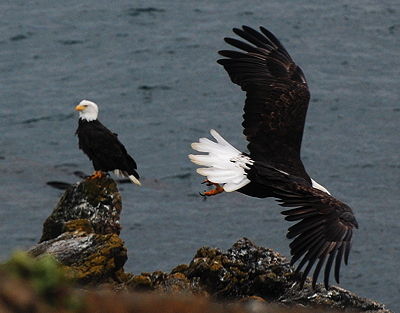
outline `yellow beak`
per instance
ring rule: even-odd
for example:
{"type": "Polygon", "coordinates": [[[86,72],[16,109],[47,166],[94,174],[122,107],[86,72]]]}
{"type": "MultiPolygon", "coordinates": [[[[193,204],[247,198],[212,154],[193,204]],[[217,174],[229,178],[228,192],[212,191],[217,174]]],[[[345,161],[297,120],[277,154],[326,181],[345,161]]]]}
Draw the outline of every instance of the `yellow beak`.
{"type": "Polygon", "coordinates": [[[77,111],[81,111],[85,109],[86,108],[82,105],[77,105],[75,109],[77,111]]]}

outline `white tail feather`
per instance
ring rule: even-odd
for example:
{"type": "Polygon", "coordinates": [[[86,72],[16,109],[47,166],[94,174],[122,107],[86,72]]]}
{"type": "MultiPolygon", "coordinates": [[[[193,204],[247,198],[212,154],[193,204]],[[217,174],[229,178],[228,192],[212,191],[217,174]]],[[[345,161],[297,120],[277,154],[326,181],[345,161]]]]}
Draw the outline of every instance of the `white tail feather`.
{"type": "Polygon", "coordinates": [[[114,169],[114,174],[121,177],[127,177],[135,184],[141,186],[141,182],[133,175],[129,175],[127,172],[116,169],[115,171],[114,169]]]}
{"type": "Polygon", "coordinates": [[[198,142],[190,144],[195,151],[209,153],[205,155],[196,155],[190,154],[189,157],[193,163],[207,167],[197,169],[197,172],[201,175],[206,176],[209,181],[223,185],[225,191],[230,192],[241,188],[250,182],[245,171],[253,162],[249,157],[244,155],[238,150],[231,145],[214,130],[211,130],[211,134],[217,141],[217,143],[206,138],[200,138],[198,142]]]}
{"type": "Polygon", "coordinates": [[[141,182],[134,176],[132,175],[130,175],[128,176],[131,181],[135,184],[139,186],[141,186],[141,182]]]}

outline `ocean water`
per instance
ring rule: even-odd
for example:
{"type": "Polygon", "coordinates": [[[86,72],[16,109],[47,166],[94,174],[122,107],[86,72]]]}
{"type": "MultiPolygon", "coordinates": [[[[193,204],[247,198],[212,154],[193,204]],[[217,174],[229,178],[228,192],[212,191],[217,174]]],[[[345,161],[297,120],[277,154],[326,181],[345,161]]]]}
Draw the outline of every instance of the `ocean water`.
{"type": "Polygon", "coordinates": [[[360,225],[356,232],[349,266],[343,267],[340,286],[362,296],[385,303],[391,310],[400,311],[399,251],[400,121],[399,85],[400,77],[400,3],[396,0],[336,1],[326,5],[316,1],[155,1],[20,1],[0,2],[0,220],[0,258],[5,261],[15,249],[26,249],[39,241],[43,223],[64,192],[46,185],[47,181],[55,180],[73,183],[79,180],[74,171],[92,172],[91,163],[79,149],[74,134],[77,124],[76,104],[83,99],[95,101],[100,107],[100,120],[116,133],[137,162],[143,185],[120,184],[123,203],[121,236],[128,249],[129,257],[125,269],[136,273],[160,270],[169,271],[178,264],[189,263],[199,247],[210,246],[226,250],[240,237],[248,237],[259,245],[269,247],[289,256],[289,241],[285,237],[289,223],[285,222],[276,203],[269,199],[254,199],[237,193],[223,194],[205,201],[197,194],[205,188],[187,156],[191,152],[190,143],[208,135],[212,127],[239,149],[245,150],[246,144],[241,127],[244,93],[230,81],[223,68],[216,63],[218,50],[229,48],[222,38],[233,35],[231,29],[245,24],[253,27],[264,26],[279,38],[306,75],[312,95],[307,118],[302,154],[307,170],[312,177],[353,208],[360,225]]]}

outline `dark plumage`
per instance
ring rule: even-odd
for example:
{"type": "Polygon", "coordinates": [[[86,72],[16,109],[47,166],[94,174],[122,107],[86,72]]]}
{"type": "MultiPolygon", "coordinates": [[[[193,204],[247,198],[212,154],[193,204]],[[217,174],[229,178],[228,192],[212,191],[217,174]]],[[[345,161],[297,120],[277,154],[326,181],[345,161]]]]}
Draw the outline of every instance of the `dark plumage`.
{"type": "Polygon", "coordinates": [[[196,150],[209,153],[205,155],[189,155],[194,163],[207,167],[196,170],[207,178],[209,182],[217,185],[217,189],[204,193],[211,196],[222,191],[237,191],[253,197],[275,197],[281,206],[291,208],[282,212],[287,221],[299,221],[289,228],[287,237],[293,240],[290,245],[292,257],[291,264],[300,260],[296,273],[305,267],[301,280],[301,287],[314,264],[313,284],[314,288],[322,267],[325,263],[324,280],[327,289],[330,273],[334,263],[335,279],[339,283],[339,273],[342,260],[347,264],[352,243],[353,229],[359,226],[351,210],[347,205],[332,197],[328,191],[309,177],[300,158],[300,152],[305,121],[310,95],[305,77],[301,69],[294,62],[284,47],[274,35],[261,26],[260,32],[244,25],[241,29],[233,29],[234,33],[243,38],[246,42],[231,38],[224,38],[227,43],[243,51],[222,50],[218,53],[227,58],[216,61],[228,72],[233,83],[238,84],[246,93],[243,127],[248,144],[249,154],[241,153],[224,140],[219,134],[212,130],[212,134],[217,142],[202,138],[191,146],[196,150]]]}
{"type": "Polygon", "coordinates": [[[128,177],[135,184],[140,185],[138,173],[136,171],[137,167],[136,163],[128,153],[124,146],[118,139],[118,135],[112,132],[97,120],[98,108],[96,104],[90,101],[84,100],[76,107],[76,111],[80,111],[80,117],[78,127],[76,134],[79,139],[79,146],[92,162],[96,173],[91,178],[102,176],[104,172],[114,171],[116,174],[128,177]]]}

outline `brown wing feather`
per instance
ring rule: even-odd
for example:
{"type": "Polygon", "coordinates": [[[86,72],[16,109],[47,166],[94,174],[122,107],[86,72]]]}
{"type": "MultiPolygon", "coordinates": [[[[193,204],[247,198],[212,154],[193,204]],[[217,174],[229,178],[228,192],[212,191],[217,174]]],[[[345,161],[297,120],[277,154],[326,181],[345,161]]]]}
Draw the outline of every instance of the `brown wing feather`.
{"type": "Polygon", "coordinates": [[[288,221],[300,221],[288,229],[287,239],[294,239],[290,245],[292,258],[291,263],[293,264],[302,258],[296,270],[297,273],[306,265],[307,265],[302,275],[301,282],[303,284],[312,267],[316,264],[313,276],[313,286],[314,288],[323,264],[326,262],[325,268],[324,279],[325,287],[328,288],[329,278],[333,263],[335,260],[335,279],[339,284],[339,273],[342,260],[347,264],[352,243],[353,229],[359,227],[351,209],[347,205],[325,193],[313,188],[308,188],[298,184],[293,183],[289,192],[287,188],[276,191],[281,206],[286,207],[297,207],[282,212],[288,221]]]}
{"type": "Polygon", "coordinates": [[[309,100],[309,90],[304,75],[301,70],[293,61],[283,46],[276,37],[264,28],[259,32],[244,25],[241,30],[236,28],[232,31],[250,43],[246,43],[232,38],[225,38],[225,42],[245,52],[224,50],[218,52],[228,58],[218,60],[228,73],[233,83],[240,85],[246,93],[246,99],[244,109],[244,133],[249,142],[248,147],[251,157],[255,160],[266,161],[280,169],[308,180],[309,178],[300,159],[300,151],[306,114],[309,100]]]}
{"type": "Polygon", "coordinates": [[[247,42],[225,37],[225,42],[245,52],[225,50],[218,52],[227,59],[218,60],[228,73],[233,83],[240,85],[246,93],[243,125],[251,157],[255,162],[246,172],[251,182],[248,186],[256,186],[260,190],[264,190],[265,196],[273,196],[278,198],[281,206],[293,208],[282,212],[288,221],[297,221],[297,223],[289,228],[287,237],[294,240],[290,245],[293,264],[300,260],[296,273],[305,267],[301,279],[302,286],[314,265],[313,288],[321,270],[325,263],[324,278],[325,286],[328,287],[330,273],[334,266],[335,281],[339,282],[339,275],[342,259],[347,264],[352,242],[353,229],[358,228],[358,224],[351,210],[348,206],[324,192],[313,188],[300,158],[300,152],[305,120],[310,96],[305,77],[301,70],[293,61],[279,40],[267,30],[261,27],[259,32],[244,25],[241,29],[236,29],[232,31],[247,42]]]}
{"type": "Polygon", "coordinates": [[[325,263],[324,282],[328,289],[329,277],[334,263],[335,280],[339,283],[339,273],[342,260],[347,264],[352,242],[353,228],[358,228],[358,224],[350,207],[326,193],[307,185],[302,179],[285,173],[264,162],[256,162],[248,172],[252,178],[269,190],[282,207],[291,208],[282,212],[286,220],[292,222],[298,222],[288,229],[287,239],[293,239],[290,245],[292,258],[291,265],[300,260],[295,273],[298,273],[305,266],[301,279],[302,286],[314,265],[313,286],[314,288],[320,272],[325,263]]]}

